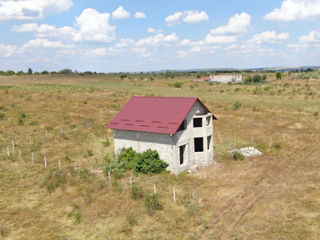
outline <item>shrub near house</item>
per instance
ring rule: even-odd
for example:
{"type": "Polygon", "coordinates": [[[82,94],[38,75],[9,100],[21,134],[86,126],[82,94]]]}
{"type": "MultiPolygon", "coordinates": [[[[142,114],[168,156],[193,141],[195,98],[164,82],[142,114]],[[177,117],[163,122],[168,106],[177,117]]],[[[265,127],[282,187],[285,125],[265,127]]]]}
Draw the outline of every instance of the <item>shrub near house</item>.
{"type": "Polygon", "coordinates": [[[118,161],[110,163],[106,170],[111,171],[119,171],[132,170],[137,173],[151,174],[160,173],[166,171],[168,164],[161,160],[157,151],[152,151],[154,150],[149,149],[142,153],[137,153],[131,148],[123,148],[121,152],[118,157],[118,161]]]}

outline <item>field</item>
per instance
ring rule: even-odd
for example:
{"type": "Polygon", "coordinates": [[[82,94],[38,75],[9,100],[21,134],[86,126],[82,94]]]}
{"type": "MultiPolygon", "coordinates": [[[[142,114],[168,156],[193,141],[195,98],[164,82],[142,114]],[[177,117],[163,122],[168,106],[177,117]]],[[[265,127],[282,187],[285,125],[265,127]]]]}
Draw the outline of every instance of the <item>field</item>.
{"type": "Polygon", "coordinates": [[[0,76],[0,239],[186,239],[320,239],[320,82],[319,73],[287,74],[277,80],[274,73],[268,73],[267,83],[262,85],[214,84],[195,82],[195,75],[184,75],[166,78],[162,75],[151,75],[123,77],[116,75],[89,75],[85,76],[53,74],[43,75],[0,76]],[[183,173],[176,176],[171,174],[145,175],[126,172],[123,176],[111,174],[111,185],[104,169],[113,158],[112,131],[105,126],[132,95],[167,96],[198,96],[218,118],[214,123],[215,164],[191,174],[183,173]],[[263,152],[262,156],[234,161],[228,150],[241,146],[254,146],[263,152]],[[146,196],[152,196],[155,184],[157,191],[157,198],[162,208],[158,210],[148,204],[145,197],[141,197],[130,188],[130,176],[135,190],[146,196]],[[176,203],[173,202],[173,186],[176,191],[176,203]],[[44,157],[48,165],[45,169],[44,157]]]}

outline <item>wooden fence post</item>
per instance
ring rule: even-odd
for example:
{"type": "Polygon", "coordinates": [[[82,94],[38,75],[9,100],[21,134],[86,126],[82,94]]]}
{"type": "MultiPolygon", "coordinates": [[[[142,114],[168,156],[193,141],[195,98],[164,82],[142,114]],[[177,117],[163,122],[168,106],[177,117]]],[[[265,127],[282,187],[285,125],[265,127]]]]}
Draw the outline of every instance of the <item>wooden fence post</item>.
{"type": "Polygon", "coordinates": [[[44,158],[44,167],[47,168],[47,163],[45,155],[44,158]]]}
{"type": "Polygon", "coordinates": [[[109,170],[108,173],[109,185],[112,186],[112,183],[111,174],[109,170]]]}
{"type": "Polygon", "coordinates": [[[153,187],[154,189],[153,188],[154,191],[155,196],[157,193],[156,184],[155,183],[153,187]]]}

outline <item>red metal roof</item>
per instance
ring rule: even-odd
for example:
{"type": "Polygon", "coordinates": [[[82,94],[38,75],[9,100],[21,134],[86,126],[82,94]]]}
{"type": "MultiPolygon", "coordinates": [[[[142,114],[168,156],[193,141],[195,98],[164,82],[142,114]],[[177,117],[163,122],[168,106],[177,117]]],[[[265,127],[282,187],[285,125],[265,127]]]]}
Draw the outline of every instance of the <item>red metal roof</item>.
{"type": "Polygon", "coordinates": [[[197,100],[202,106],[209,111],[198,98],[190,97],[153,97],[133,96],[107,126],[108,128],[115,129],[149,132],[172,134],[176,133],[179,127],[197,100]]]}

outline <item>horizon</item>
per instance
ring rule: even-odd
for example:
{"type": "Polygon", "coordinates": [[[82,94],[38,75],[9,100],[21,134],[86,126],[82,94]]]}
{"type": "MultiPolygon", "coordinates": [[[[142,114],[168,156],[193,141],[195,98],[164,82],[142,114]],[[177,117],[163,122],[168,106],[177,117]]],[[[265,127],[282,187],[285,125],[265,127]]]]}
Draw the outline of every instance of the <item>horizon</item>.
{"type": "Polygon", "coordinates": [[[224,2],[204,0],[194,2],[174,1],[151,2],[140,0],[133,2],[128,0],[114,1],[107,3],[95,0],[89,2],[82,0],[77,1],[63,0],[56,2],[44,0],[40,4],[34,0],[20,0],[16,1],[0,0],[0,23],[2,27],[0,45],[0,63],[3,69],[18,71],[25,71],[29,68],[35,71],[58,71],[62,69],[68,69],[81,72],[85,71],[111,73],[120,72],[152,72],[172,70],[186,71],[190,69],[244,69],[316,66],[319,61],[320,35],[318,24],[320,13],[320,0],[277,0],[241,1],[231,0],[224,2]]]}

